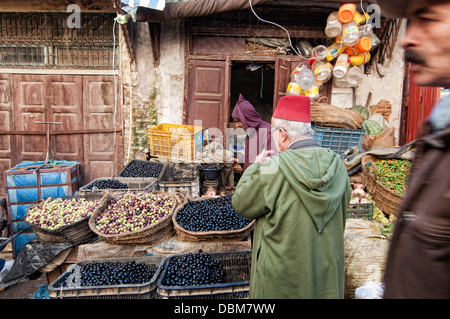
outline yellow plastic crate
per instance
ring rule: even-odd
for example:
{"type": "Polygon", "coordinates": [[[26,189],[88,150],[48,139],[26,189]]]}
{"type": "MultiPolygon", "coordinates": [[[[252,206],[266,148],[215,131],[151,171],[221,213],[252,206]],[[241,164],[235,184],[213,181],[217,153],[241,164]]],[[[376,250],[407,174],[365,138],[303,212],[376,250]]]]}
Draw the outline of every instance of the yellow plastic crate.
{"type": "Polygon", "coordinates": [[[153,156],[163,158],[168,158],[174,160],[183,160],[190,161],[195,160],[196,152],[201,152],[203,145],[203,128],[185,125],[164,123],[149,129],[150,155],[153,156]]]}

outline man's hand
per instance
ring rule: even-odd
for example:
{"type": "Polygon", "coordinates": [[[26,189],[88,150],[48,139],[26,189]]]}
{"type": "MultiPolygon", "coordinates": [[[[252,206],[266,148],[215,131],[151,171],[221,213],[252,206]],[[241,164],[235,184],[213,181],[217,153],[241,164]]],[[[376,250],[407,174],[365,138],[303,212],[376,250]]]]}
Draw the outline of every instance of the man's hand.
{"type": "Polygon", "coordinates": [[[265,148],[255,159],[255,163],[256,163],[260,164],[269,160],[270,160],[270,156],[274,154],[274,151],[270,150],[266,151],[265,148]]]}

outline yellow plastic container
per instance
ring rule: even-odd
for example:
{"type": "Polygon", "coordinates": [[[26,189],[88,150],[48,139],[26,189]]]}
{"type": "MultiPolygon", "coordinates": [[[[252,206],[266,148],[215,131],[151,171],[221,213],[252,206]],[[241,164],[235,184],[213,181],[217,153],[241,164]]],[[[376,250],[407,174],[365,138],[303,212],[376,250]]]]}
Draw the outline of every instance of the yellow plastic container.
{"type": "Polygon", "coordinates": [[[155,157],[166,158],[176,161],[191,161],[195,160],[197,152],[201,152],[203,145],[203,128],[186,125],[180,125],[176,124],[164,123],[149,129],[150,155],[155,157]]]}
{"type": "Polygon", "coordinates": [[[350,64],[351,66],[360,65],[367,63],[370,60],[371,56],[369,52],[365,52],[365,53],[359,55],[353,56],[349,56],[350,64]]]}

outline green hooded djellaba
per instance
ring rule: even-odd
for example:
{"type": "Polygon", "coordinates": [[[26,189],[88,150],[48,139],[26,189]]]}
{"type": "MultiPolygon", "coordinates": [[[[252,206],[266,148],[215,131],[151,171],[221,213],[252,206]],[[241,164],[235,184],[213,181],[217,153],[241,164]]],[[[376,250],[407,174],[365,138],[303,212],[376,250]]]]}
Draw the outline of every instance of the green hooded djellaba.
{"type": "Polygon", "coordinates": [[[252,164],[241,177],[232,199],[232,205],[238,214],[251,220],[256,219],[253,238],[250,286],[250,298],[255,299],[269,298],[274,299],[302,298],[337,299],[344,297],[345,272],[344,265],[344,234],[347,210],[351,194],[351,188],[347,170],[337,154],[328,149],[319,147],[295,147],[303,143],[301,139],[294,146],[272,157],[270,161],[259,164],[252,164]]]}

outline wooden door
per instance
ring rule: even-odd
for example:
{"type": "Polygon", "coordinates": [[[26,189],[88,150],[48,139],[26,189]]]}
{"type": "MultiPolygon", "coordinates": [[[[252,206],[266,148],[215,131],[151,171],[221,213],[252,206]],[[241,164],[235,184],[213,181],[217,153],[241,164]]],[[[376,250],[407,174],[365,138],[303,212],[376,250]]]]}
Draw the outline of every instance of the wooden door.
{"type": "Polygon", "coordinates": [[[118,106],[117,95],[114,94],[115,85],[113,77],[107,76],[85,76],[83,79],[83,129],[91,133],[84,135],[84,162],[90,164],[84,168],[84,178],[90,181],[102,177],[109,177],[116,176],[119,168],[123,166],[123,146],[122,135],[117,129],[121,120],[121,112],[118,106]],[[116,124],[116,129],[114,126],[114,121],[116,124]]]}
{"type": "Polygon", "coordinates": [[[418,86],[415,82],[415,75],[408,71],[407,75],[406,102],[402,109],[402,116],[401,129],[399,138],[401,146],[416,139],[420,136],[422,126],[429,115],[434,105],[436,104],[440,97],[440,88],[436,87],[424,87],[418,86]]]}
{"type": "MultiPolygon", "coordinates": [[[[4,132],[13,131],[15,130],[15,126],[13,104],[13,93],[12,76],[8,74],[0,74],[0,131],[4,132]]],[[[16,164],[15,157],[15,139],[13,135],[2,134],[0,137],[0,172],[7,170],[11,167],[16,164]]],[[[1,190],[4,189],[4,183],[3,176],[0,177],[0,184],[1,190]]],[[[1,194],[4,191],[0,191],[1,194]]]]}
{"type": "MultiPolygon", "coordinates": [[[[0,78],[0,138],[0,173],[23,161],[45,160],[47,146],[46,135],[46,125],[34,123],[38,121],[47,122],[61,122],[61,125],[51,125],[50,149],[53,153],[53,159],[61,159],[71,161],[79,161],[82,165],[82,183],[86,184],[96,178],[116,176],[123,166],[123,139],[121,127],[121,109],[114,93],[114,78],[109,76],[56,75],[14,75],[2,74],[0,78]],[[114,128],[114,118],[116,123],[114,128]]],[[[4,186],[0,192],[4,194],[4,186]]]]}
{"type": "Polygon", "coordinates": [[[208,128],[210,133],[216,137],[225,139],[225,134],[228,123],[229,113],[229,107],[230,81],[231,64],[229,60],[214,61],[208,60],[197,60],[193,59],[188,62],[187,96],[186,115],[188,125],[194,125],[196,121],[201,121],[202,128],[208,128]],[[215,133],[213,128],[218,129],[215,133]]]}
{"type": "Polygon", "coordinates": [[[278,101],[282,96],[286,95],[286,90],[288,85],[290,81],[290,75],[293,70],[298,63],[294,63],[285,58],[277,57],[275,61],[275,74],[274,93],[273,110],[275,110],[278,101]]]}

